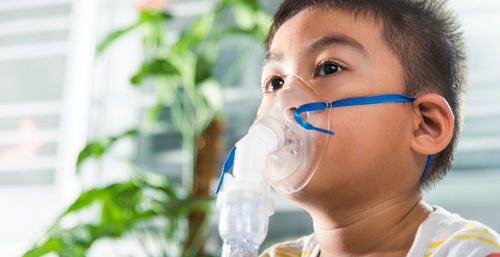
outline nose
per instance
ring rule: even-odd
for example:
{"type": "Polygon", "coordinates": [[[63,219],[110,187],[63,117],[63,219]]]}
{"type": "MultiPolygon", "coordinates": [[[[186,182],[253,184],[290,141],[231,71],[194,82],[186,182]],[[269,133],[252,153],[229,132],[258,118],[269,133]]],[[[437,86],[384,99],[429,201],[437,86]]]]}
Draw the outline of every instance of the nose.
{"type": "Polygon", "coordinates": [[[298,107],[293,106],[293,107],[288,108],[288,110],[286,114],[288,119],[292,121],[294,120],[294,113],[297,108],[298,107]]]}

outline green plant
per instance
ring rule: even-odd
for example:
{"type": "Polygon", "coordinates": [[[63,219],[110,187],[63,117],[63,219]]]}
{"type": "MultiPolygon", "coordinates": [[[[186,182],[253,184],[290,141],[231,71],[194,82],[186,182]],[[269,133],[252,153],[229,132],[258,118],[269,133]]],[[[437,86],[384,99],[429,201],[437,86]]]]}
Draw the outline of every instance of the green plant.
{"type": "MultiPolygon", "coordinates": [[[[118,238],[131,231],[140,234],[144,232],[152,233],[165,238],[169,241],[175,243],[180,237],[174,233],[184,227],[179,222],[179,217],[186,216],[194,207],[209,211],[211,198],[196,198],[191,195],[183,196],[175,185],[160,175],[141,173],[143,175],[126,182],[116,183],[103,187],[94,188],[81,194],[75,202],[63,213],[58,218],[47,234],[48,238],[25,254],[23,256],[41,256],[50,252],[54,252],[61,256],[84,256],[92,244],[100,238],[118,238]],[[97,215],[90,215],[89,221],[71,225],[63,225],[87,210],[92,210],[87,215],[97,213],[97,215]],[[155,217],[160,217],[164,220],[163,224],[153,222],[155,217]]],[[[163,248],[164,256],[172,256],[167,253],[168,245],[159,245],[163,248]]]]}
{"type": "MultiPolygon", "coordinates": [[[[205,255],[202,247],[211,225],[207,216],[211,209],[213,198],[209,196],[209,183],[216,174],[217,154],[220,147],[223,113],[222,86],[215,78],[213,68],[218,54],[219,43],[226,37],[237,34],[249,35],[262,43],[268,31],[271,19],[256,0],[219,0],[213,8],[196,19],[190,27],[186,28],[175,38],[167,36],[169,21],[176,18],[165,8],[147,8],[139,11],[139,19],[134,23],[110,34],[97,46],[98,53],[102,53],[110,45],[127,33],[136,30],[142,31],[145,59],[129,82],[139,89],[152,84],[156,101],[150,108],[147,116],[149,124],[148,128],[133,128],[122,133],[89,142],[80,153],[77,160],[77,170],[89,158],[102,158],[116,142],[128,137],[136,138],[140,135],[157,132],[161,112],[168,110],[173,128],[182,138],[182,147],[190,156],[191,162],[182,169],[182,184],[173,183],[166,178],[153,172],[146,172],[134,164],[136,172],[130,180],[88,190],[80,194],[77,200],[58,217],[43,239],[23,256],[30,257],[41,256],[51,252],[61,256],[85,256],[93,243],[102,238],[118,238],[134,234],[139,241],[146,233],[160,239],[161,256],[186,256],[205,255]],[[220,14],[232,14],[233,20],[229,22],[220,14]]],[[[149,251],[145,243],[144,250],[150,257],[158,255],[149,251]]]]}

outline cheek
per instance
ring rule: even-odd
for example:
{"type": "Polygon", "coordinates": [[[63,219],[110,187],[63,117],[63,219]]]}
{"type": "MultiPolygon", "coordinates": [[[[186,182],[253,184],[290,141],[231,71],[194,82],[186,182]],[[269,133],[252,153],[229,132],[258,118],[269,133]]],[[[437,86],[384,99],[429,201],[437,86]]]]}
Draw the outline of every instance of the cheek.
{"type": "Polygon", "coordinates": [[[409,137],[408,131],[410,125],[407,121],[403,108],[396,104],[392,106],[386,105],[378,105],[354,107],[348,107],[351,109],[336,110],[332,111],[331,122],[331,129],[336,133],[330,139],[328,149],[329,156],[324,159],[329,161],[331,165],[338,165],[342,169],[357,170],[361,172],[372,169],[384,168],[388,158],[391,159],[402,152],[409,137]]]}

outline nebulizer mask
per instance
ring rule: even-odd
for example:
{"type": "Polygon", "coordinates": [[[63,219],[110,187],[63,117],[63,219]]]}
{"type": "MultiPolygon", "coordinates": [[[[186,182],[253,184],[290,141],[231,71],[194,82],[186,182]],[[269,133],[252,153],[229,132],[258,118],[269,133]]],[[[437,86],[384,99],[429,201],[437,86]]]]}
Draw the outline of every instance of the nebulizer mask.
{"type": "Polygon", "coordinates": [[[400,102],[411,101],[416,98],[403,95],[393,94],[349,98],[330,102],[332,100],[322,98],[312,85],[297,75],[289,75],[284,80],[283,86],[276,92],[272,101],[259,112],[254,122],[249,129],[247,134],[236,143],[223,166],[222,175],[216,190],[219,213],[219,232],[223,241],[222,256],[257,256],[258,247],[263,241],[267,233],[269,216],[274,213],[274,207],[270,192],[272,185],[278,190],[284,193],[294,193],[305,187],[314,174],[324,155],[329,137],[334,134],[330,129],[330,113],[331,107],[335,107],[388,102],[400,102]],[[232,175],[224,175],[234,165],[232,175]]]}

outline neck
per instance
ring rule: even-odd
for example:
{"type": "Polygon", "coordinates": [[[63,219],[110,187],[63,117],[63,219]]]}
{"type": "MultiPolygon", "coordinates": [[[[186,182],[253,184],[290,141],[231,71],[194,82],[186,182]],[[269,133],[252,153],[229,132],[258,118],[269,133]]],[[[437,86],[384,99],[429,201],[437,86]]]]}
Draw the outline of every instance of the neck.
{"type": "Polygon", "coordinates": [[[425,203],[421,202],[421,197],[420,192],[411,196],[403,197],[399,196],[385,201],[374,204],[368,207],[354,207],[347,211],[344,209],[340,211],[332,210],[317,210],[309,211],[313,219],[315,235],[321,250],[321,257],[340,256],[405,256],[410,249],[419,226],[428,216],[431,210],[425,203]]]}

